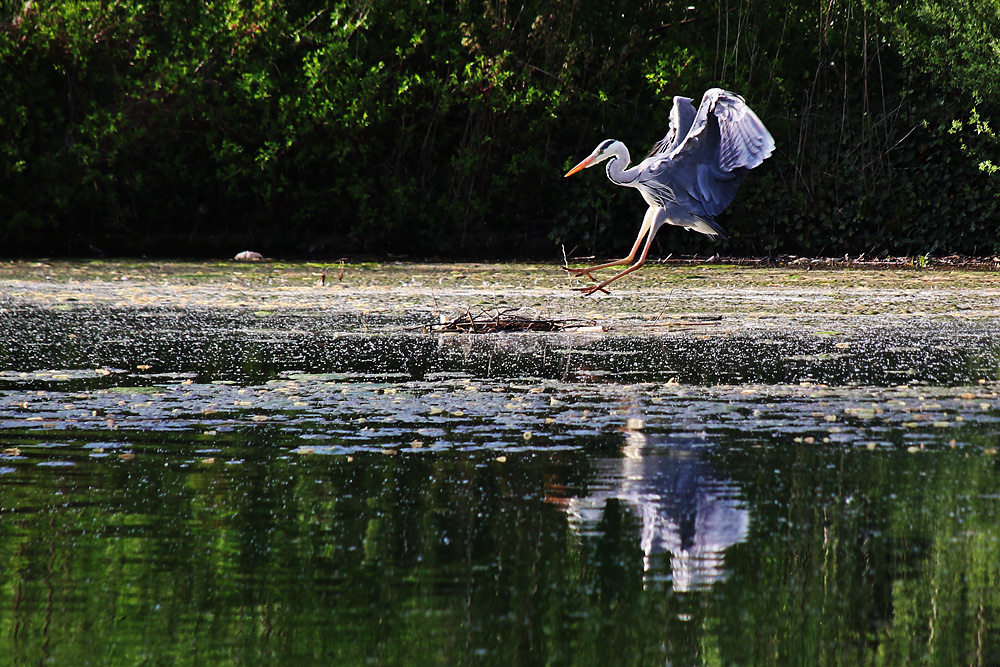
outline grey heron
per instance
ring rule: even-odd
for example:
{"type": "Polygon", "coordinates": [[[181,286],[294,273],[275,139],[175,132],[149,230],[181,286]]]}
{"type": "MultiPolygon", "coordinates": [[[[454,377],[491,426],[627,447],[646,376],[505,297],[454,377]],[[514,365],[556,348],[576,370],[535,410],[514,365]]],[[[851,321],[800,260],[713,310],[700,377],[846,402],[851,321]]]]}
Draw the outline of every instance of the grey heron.
{"type": "Polygon", "coordinates": [[[565,178],[605,160],[607,176],[614,184],[636,188],[648,205],[638,236],[628,256],[619,260],[582,268],[564,268],[573,275],[586,276],[597,284],[577,289],[588,295],[605,288],[610,283],[638,269],[645,261],[655,234],[663,224],[675,225],[705,234],[715,239],[727,234],[714,220],[731,202],[748,171],[760,165],[775,150],[774,140],[764,125],[739,95],[714,87],[705,93],[697,110],[693,107],[691,98],[676,96],[671,112],[668,132],[653,148],[649,156],[635,166],[628,168],[631,159],[628,149],[620,141],[609,139],[601,142],[590,155],[566,173],[565,178]],[[632,263],[645,236],[645,245],[637,262],[599,284],[592,271],[632,263]]]}

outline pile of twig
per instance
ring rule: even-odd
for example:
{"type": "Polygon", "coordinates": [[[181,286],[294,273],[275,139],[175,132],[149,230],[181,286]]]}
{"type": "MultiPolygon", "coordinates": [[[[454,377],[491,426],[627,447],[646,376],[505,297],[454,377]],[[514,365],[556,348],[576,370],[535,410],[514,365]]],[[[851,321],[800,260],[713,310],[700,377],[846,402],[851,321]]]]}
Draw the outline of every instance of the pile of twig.
{"type": "Polygon", "coordinates": [[[476,314],[470,309],[450,320],[443,317],[440,324],[431,328],[434,332],[474,333],[517,332],[542,332],[579,331],[583,329],[598,329],[593,321],[574,319],[549,319],[523,313],[521,308],[497,309],[482,309],[476,314]]]}

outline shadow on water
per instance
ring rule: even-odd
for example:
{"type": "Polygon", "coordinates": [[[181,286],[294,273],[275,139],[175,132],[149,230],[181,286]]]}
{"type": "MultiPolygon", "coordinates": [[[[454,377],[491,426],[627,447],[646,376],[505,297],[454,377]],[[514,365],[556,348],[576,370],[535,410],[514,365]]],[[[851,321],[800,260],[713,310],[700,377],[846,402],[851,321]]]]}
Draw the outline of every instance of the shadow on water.
{"type": "Polygon", "coordinates": [[[5,312],[0,345],[0,647],[13,663],[132,664],[147,662],[398,664],[996,664],[1000,659],[1000,409],[996,325],[990,322],[887,322],[838,332],[747,327],[632,334],[433,335],[405,331],[398,321],[360,334],[356,322],[312,314],[106,309],[21,309],[5,312]]]}

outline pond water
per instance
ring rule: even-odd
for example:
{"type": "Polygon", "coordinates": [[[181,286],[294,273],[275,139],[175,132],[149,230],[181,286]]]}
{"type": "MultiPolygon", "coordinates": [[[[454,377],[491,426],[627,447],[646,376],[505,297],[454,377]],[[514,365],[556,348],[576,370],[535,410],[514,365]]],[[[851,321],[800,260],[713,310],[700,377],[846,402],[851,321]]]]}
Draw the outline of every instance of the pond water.
{"type": "Polygon", "coordinates": [[[14,304],[0,312],[0,640],[7,664],[255,664],[912,665],[998,664],[1000,660],[1000,340],[995,322],[872,318],[846,328],[700,325],[630,333],[434,334],[409,329],[416,319],[212,308],[40,307],[14,304]]]}

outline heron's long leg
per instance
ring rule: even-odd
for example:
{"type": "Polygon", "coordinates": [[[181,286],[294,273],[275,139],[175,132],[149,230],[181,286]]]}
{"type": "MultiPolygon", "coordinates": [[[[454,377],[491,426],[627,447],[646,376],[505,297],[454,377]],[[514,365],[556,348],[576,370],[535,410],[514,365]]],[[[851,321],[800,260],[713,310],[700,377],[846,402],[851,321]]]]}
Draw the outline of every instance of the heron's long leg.
{"type": "Polygon", "coordinates": [[[585,295],[590,295],[597,291],[603,291],[606,286],[620,278],[636,270],[642,266],[645,261],[656,233],[665,220],[663,209],[656,209],[657,213],[651,219],[644,249],[641,255],[636,263],[608,279],[598,284],[577,289],[585,295]]]}
{"type": "Polygon", "coordinates": [[[591,272],[597,270],[625,264],[632,262],[644,238],[650,230],[654,213],[657,207],[650,207],[645,214],[641,227],[635,242],[629,254],[625,257],[621,259],[601,264],[583,268],[575,268],[563,267],[570,273],[579,276],[585,275],[595,282],[598,282],[591,274],[591,272]]]}

